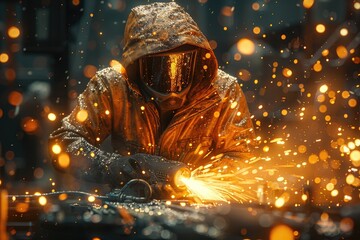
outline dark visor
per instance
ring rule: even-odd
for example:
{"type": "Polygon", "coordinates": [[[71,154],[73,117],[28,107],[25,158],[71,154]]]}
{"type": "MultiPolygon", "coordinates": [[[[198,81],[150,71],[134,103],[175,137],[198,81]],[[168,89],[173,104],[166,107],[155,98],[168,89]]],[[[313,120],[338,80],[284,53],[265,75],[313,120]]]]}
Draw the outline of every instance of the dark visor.
{"type": "Polygon", "coordinates": [[[160,93],[165,94],[173,92],[178,93],[184,90],[191,83],[193,76],[196,54],[196,49],[191,51],[176,53],[164,53],[153,55],[145,56],[139,60],[141,80],[151,88],[155,91],[160,93]]]}

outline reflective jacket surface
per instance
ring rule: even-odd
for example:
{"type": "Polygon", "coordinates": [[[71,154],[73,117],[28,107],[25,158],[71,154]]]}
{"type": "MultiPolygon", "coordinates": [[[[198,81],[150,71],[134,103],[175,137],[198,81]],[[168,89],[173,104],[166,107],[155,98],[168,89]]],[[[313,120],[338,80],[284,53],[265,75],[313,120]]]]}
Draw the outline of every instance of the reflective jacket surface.
{"type": "Polygon", "coordinates": [[[137,153],[145,153],[157,155],[197,166],[207,163],[213,156],[220,155],[235,157],[239,159],[249,158],[250,149],[254,136],[252,123],[244,95],[235,78],[218,69],[217,61],[208,42],[190,16],[180,7],[174,3],[158,3],[136,7],[130,13],[125,30],[124,40],[125,44],[122,60],[122,68],[107,68],[100,71],[92,78],[84,92],[78,97],[77,104],[72,113],[62,120],[62,126],[51,134],[50,138],[51,144],[58,144],[71,158],[71,168],[79,168],[83,175],[87,175],[97,181],[104,179],[102,175],[107,174],[110,159],[117,155],[131,155],[137,153]],[[137,60],[146,55],[170,50],[184,45],[191,45],[199,49],[195,71],[195,75],[185,105],[177,111],[169,123],[165,127],[161,124],[159,112],[154,101],[145,97],[138,85],[137,60]],[[100,147],[101,143],[110,136],[113,149],[113,153],[103,151],[100,147]]]}

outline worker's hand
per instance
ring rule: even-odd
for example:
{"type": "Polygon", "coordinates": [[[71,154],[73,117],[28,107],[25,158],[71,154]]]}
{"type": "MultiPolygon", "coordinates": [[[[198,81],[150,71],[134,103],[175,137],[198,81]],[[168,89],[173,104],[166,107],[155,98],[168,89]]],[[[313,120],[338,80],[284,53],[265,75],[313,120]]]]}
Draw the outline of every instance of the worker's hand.
{"type": "Polygon", "coordinates": [[[172,175],[174,169],[176,170],[184,164],[176,161],[171,161],[159,156],[147,154],[138,153],[130,156],[117,156],[112,162],[110,166],[111,174],[118,185],[121,182],[125,183],[133,179],[142,179],[148,182],[152,186],[153,194],[153,198],[160,199],[164,199],[179,198],[185,195],[187,193],[185,191],[181,191],[178,189],[175,190],[169,183],[171,179],[170,175],[172,175]]]}
{"type": "Polygon", "coordinates": [[[161,157],[153,155],[147,154],[138,153],[133,155],[127,156],[122,156],[118,155],[115,159],[113,159],[110,165],[110,170],[112,174],[115,178],[120,178],[124,183],[132,179],[141,179],[145,180],[151,184],[157,183],[158,179],[154,171],[151,170],[151,163],[161,158],[161,157]]]}

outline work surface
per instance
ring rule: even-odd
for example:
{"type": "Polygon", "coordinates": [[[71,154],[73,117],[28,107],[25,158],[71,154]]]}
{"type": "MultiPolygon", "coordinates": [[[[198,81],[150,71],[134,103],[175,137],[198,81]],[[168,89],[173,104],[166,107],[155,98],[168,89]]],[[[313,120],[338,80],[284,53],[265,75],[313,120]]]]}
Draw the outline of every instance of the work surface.
{"type": "Polygon", "coordinates": [[[92,202],[79,199],[68,199],[61,201],[57,199],[42,205],[35,199],[9,200],[9,215],[7,227],[11,240],[26,239],[84,239],[95,240],[120,239],[269,239],[360,239],[360,206],[349,206],[334,208],[315,208],[311,206],[304,206],[278,209],[270,206],[242,204],[194,204],[188,201],[153,201],[146,203],[125,203],[109,202],[96,200],[92,202]]]}

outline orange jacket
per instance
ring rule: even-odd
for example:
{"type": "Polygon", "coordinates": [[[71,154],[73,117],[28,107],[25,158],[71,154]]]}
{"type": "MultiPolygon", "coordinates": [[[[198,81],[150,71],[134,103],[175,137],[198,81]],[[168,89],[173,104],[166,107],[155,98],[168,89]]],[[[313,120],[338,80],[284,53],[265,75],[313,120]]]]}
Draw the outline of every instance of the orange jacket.
{"type": "MultiPolygon", "coordinates": [[[[71,165],[70,169],[91,180],[107,182],[106,177],[109,173],[109,163],[115,160],[117,155],[131,155],[137,153],[145,153],[157,155],[197,166],[208,163],[212,157],[220,154],[229,158],[244,159],[249,158],[250,150],[254,137],[253,127],[244,95],[235,78],[218,69],[218,64],[210,45],[193,20],[185,11],[174,2],[168,3],[156,3],[137,7],[133,9],[129,16],[125,30],[124,40],[125,44],[122,60],[123,69],[107,68],[98,72],[90,81],[84,92],[78,97],[77,104],[72,113],[62,120],[62,126],[51,134],[50,141],[52,145],[56,143],[71,157],[71,165]],[[168,126],[161,126],[159,115],[155,102],[142,96],[141,92],[137,84],[137,59],[149,54],[167,51],[186,44],[193,45],[199,49],[195,72],[195,76],[185,105],[177,111],[168,126]],[[113,149],[112,153],[101,150],[100,145],[110,135],[113,149]]],[[[59,155],[54,155],[55,163],[59,155]]]]}

